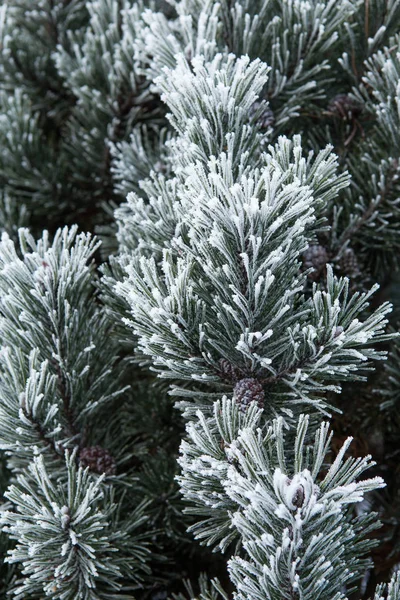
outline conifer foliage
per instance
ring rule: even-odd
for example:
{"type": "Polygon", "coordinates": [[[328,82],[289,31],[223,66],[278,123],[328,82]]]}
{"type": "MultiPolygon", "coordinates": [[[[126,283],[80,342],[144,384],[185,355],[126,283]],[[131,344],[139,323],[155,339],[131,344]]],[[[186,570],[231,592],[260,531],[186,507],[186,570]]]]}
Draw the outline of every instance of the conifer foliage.
{"type": "Polygon", "coordinates": [[[79,600],[400,600],[399,419],[398,259],[400,246],[400,0],[37,0],[9,0],[0,6],[0,384],[0,506],[1,598],[79,600]]]}

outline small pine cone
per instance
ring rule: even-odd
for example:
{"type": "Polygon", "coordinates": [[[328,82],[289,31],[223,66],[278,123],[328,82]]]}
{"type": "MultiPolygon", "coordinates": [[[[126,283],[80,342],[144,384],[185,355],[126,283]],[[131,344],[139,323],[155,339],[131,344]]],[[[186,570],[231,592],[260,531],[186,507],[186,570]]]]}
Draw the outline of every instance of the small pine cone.
{"type": "Polygon", "coordinates": [[[331,114],[344,120],[351,120],[359,117],[362,111],[362,105],[356,100],[346,94],[339,94],[330,101],[328,106],[328,110],[331,114]]]}
{"type": "Polygon", "coordinates": [[[90,446],[82,449],[79,456],[80,462],[83,468],[89,467],[90,470],[98,474],[115,475],[116,471],[116,467],[115,460],[108,451],[100,446],[90,446]]]}
{"type": "Polygon", "coordinates": [[[313,271],[307,277],[312,281],[316,281],[319,277],[324,269],[329,259],[329,255],[327,250],[324,246],[317,244],[309,246],[310,247],[303,253],[303,269],[306,270],[313,267],[313,271]]]}
{"type": "Polygon", "coordinates": [[[297,508],[301,508],[303,506],[305,494],[304,491],[304,487],[300,484],[299,486],[296,490],[292,498],[292,505],[297,508]]]}
{"type": "Polygon", "coordinates": [[[234,388],[234,397],[241,410],[244,411],[247,409],[251,402],[256,401],[259,407],[263,409],[264,405],[265,396],[262,384],[254,378],[246,378],[238,381],[234,388]]]}
{"type": "Polygon", "coordinates": [[[356,278],[360,273],[360,269],[356,254],[352,248],[347,248],[343,254],[339,261],[339,268],[342,273],[350,278],[356,278]]]}
{"type": "Polygon", "coordinates": [[[239,378],[239,374],[238,369],[231,364],[227,359],[220,359],[219,363],[220,371],[222,378],[229,382],[236,382],[239,378]]]}
{"type": "Polygon", "coordinates": [[[254,120],[258,112],[257,123],[259,124],[260,128],[265,130],[273,126],[275,122],[275,118],[273,113],[269,105],[263,102],[256,100],[252,105],[250,109],[250,116],[251,120],[254,120]],[[263,107],[261,114],[259,112],[261,107],[263,107]]]}

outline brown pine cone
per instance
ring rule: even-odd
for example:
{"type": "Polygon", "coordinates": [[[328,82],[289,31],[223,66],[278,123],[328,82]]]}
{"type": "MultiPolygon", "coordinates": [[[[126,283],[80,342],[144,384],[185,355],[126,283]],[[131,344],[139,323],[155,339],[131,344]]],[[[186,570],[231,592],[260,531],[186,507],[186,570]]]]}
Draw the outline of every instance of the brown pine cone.
{"type": "Polygon", "coordinates": [[[240,373],[238,369],[234,366],[226,359],[220,359],[219,364],[221,376],[225,380],[231,383],[237,381],[240,377],[240,373]]]}
{"type": "Polygon", "coordinates": [[[348,247],[344,252],[340,259],[338,264],[339,268],[342,273],[350,278],[356,278],[360,273],[360,269],[357,257],[353,249],[348,247]]]}
{"type": "Polygon", "coordinates": [[[245,378],[237,382],[234,388],[234,398],[242,411],[245,412],[251,402],[256,401],[260,409],[264,407],[265,395],[262,384],[257,380],[253,378],[245,378]]]}
{"type": "Polygon", "coordinates": [[[259,124],[260,128],[265,130],[273,126],[275,122],[275,118],[273,113],[269,105],[264,102],[257,100],[252,105],[250,109],[250,116],[251,120],[254,120],[256,115],[263,105],[262,111],[257,118],[257,123],[259,124]]]}
{"type": "Polygon", "coordinates": [[[310,246],[303,254],[303,271],[313,267],[313,272],[309,273],[308,278],[312,281],[316,281],[324,270],[329,259],[329,255],[327,249],[323,246],[319,244],[315,244],[310,246]]]}
{"type": "Polygon", "coordinates": [[[116,471],[116,464],[114,459],[108,451],[100,446],[96,445],[97,446],[86,447],[81,450],[79,456],[80,462],[83,468],[89,467],[92,472],[100,474],[115,475],[116,471]]]}
{"type": "Polygon", "coordinates": [[[330,101],[328,106],[328,110],[331,114],[344,120],[350,120],[358,118],[362,112],[363,107],[358,101],[354,99],[350,96],[346,94],[339,94],[330,101]]]}
{"type": "Polygon", "coordinates": [[[294,496],[293,494],[292,503],[294,507],[300,508],[303,506],[304,500],[304,488],[302,485],[298,485],[300,486],[296,489],[294,496]]]}

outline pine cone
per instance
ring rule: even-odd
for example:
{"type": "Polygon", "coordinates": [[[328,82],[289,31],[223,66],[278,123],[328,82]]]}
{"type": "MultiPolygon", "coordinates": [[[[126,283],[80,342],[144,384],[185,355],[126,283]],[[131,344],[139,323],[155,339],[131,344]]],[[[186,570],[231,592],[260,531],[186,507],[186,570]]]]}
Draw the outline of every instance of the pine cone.
{"type": "Polygon", "coordinates": [[[267,129],[273,126],[275,122],[275,118],[273,113],[269,105],[264,102],[256,100],[252,105],[250,109],[250,116],[251,120],[254,120],[261,107],[263,107],[261,114],[258,114],[257,121],[261,129],[267,129]]]}
{"type": "Polygon", "coordinates": [[[88,467],[91,471],[99,474],[114,475],[116,472],[116,466],[115,461],[108,451],[100,446],[84,447],[80,452],[79,458],[81,464],[84,468],[88,467]]]}
{"type": "Polygon", "coordinates": [[[247,409],[251,402],[256,401],[259,407],[263,409],[264,405],[265,396],[262,384],[254,378],[245,378],[237,382],[234,388],[234,397],[241,410],[244,411],[247,409]]]}
{"type": "Polygon", "coordinates": [[[356,254],[352,248],[347,248],[343,254],[339,261],[339,268],[342,273],[350,278],[356,278],[360,273],[360,269],[356,254]]]}
{"type": "Polygon", "coordinates": [[[220,359],[219,364],[222,378],[229,382],[234,382],[238,380],[240,376],[238,369],[231,364],[227,359],[220,359]]]}
{"type": "Polygon", "coordinates": [[[305,493],[304,495],[304,488],[301,484],[296,490],[295,493],[292,498],[292,502],[293,506],[297,508],[301,508],[303,506],[305,493]]]}
{"type": "Polygon", "coordinates": [[[359,117],[361,113],[363,108],[361,104],[356,100],[346,94],[339,94],[330,101],[328,106],[328,110],[331,114],[344,120],[351,120],[359,117]]]}
{"type": "Polygon", "coordinates": [[[304,252],[303,257],[303,269],[306,270],[313,267],[313,271],[307,277],[312,281],[316,281],[319,277],[324,269],[329,259],[329,255],[327,250],[323,245],[315,244],[317,245],[312,245],[304,252]]]}

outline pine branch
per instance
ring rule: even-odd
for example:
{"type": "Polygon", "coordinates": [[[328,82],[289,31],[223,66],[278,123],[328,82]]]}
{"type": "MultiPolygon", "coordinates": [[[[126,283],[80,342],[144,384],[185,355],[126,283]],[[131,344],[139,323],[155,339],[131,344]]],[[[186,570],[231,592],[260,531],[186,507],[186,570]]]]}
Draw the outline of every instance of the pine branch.
{"type": "Polygon", "coordinates": [[[183,494],[192,506],[191,511],[198,516],[198,522],[192,529],[198,540],[225,550],[235,540],[245,549],[245,556],[231,547],[228,568],[239,598],[270,598],[274,600],[297,598],[344,599],[343,586],[359,579],[365,568],[364,556],[374,542],[364,537],[378,525],[373,515],[351,516],[351,505],[361,501],[365,492],[384,486],[380,478],[354,482],[371,465],[370,457],[343,460],[351,439],[347,440],[328,469],[324,464],[331,440],[327,424],[322,424],[315,432],[314,445],[310,444],[308,434],[308,417],[300,416],[295,439],[289,430],[285,435],[283,419],[276,420],[269,426],[262,426],[261,413],[254,401],[243,415],[235,401],[225,399],[214,404],[213,416],[206,419],[199,410],[196,421],[187,426],[188,440],[182,443],[180,463],[183,470],[179,480],[183,494]]]}

